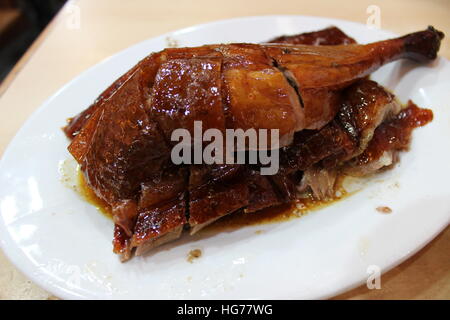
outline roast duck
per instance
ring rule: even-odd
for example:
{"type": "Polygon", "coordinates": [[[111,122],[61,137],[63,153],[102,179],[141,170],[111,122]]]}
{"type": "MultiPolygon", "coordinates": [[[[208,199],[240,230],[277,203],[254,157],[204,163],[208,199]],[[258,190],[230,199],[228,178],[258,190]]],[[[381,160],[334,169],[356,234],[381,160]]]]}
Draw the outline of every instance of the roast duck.
{"type": "Polygon", "coordinates": [[[345,174],[362,176],[390,167],[397,161],[398,152],[408,148],[412,130],[432,120],[432,111],[420,108],[410,101],[403,107],[390,92],[368,78],[371,72],[394,60],[410,59],[422,64],[435,59],[444,34],[433,27],[395,39],[361,45],[337,28],[331,27],[320,31],[278,38],[263,44],[223,44],[186,48],[170,48],[149,55],[108,87],[89,108],[69,120],[64,130],[71,142],[68,149],[79,164],[87,185],[110,207],[115,225],[113,245],[114,251],[124,260],[179,237],[183,230],[190,230],[191,234],[225,215],[242,212],[257,214],[259,210],[294,201],[300,192],[308,192],[317,199],[326,199],[334,195],[337,176],[345,174]],[[232,164],[173,164],[170,155],[174,142],[170,139],[173,129],[182,128],[192,131],[194,121],[202,121],[203,129],[279,129],[279,151],[280,167],[276,175],[262,175],[258,165],[232,164]]]}

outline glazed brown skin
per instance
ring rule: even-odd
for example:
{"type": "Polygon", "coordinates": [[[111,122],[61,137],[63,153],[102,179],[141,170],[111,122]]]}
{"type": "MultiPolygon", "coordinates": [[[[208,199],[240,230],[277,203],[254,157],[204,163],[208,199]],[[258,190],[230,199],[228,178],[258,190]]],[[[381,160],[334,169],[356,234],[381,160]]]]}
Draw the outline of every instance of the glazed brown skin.
{"type": "MultiPolygon", "coordinates": [[[[290,36],[283,36],[275,38],[266,42],[269,43],[295,44],[308,45],[344,45],[357,43],[355,40],[344,33],[339,29],[335,27],[331,27],[319,31],[299,34],[290,36]]],[[[102,103],[106,99],[123,84],[124,80],[128,78],[130,74],[134,72],[137,68],[141,68],[145,64],[149,58],[145,58],[142,62],[129,71],[115,82],[106,90],[104,91],[92,106],[93,107],[87,109],[69,121],[71,125],[66,127],[65,131],[68,136],[72,137],[76,136],[84,125],[85,119],[89,118],[102,103]]],[[[184,55],[180,53],[176,58],[188,58],[193,56],[190,54],[184,55]]],[[[154,73],[154,71],[149,73],[154,73]]]]}
{"type": "Polygon", "coordinates": [[[335,119],[329,124],[317,132],[306,135],[300,135],[294,140],[294,144],[282,151],[281,156],[282,167],[279,176],[288,174],[296,170],[305,170],[315,165],[319,167],[334,170],[339,169],[351,174],[364,175],[370,172],[364,172],[364,168],[377,161],[387,152],[395,154],[399,151],[403,151],[408,149],[413,129],[426,125],[433,120],[433,112],[428,109],[420,108],[410,101],[404,109],[400,110],[400,106],[395,100],[393,95],[373,81],[369,80],[361,80],[344,91],[340,109],[335,119]]]}
{"type": "Polygon", "coordinates": [[[351,161],[353,166],[365,165],[380,158],[385,151],[396,150],[406,150],[409,146],[411,138],[411,133],[414,128],[421,127],[427,124],[433,120],[433,114],[432,110],[420,108],[411,101],[409,101],[407,107],[401,111],[392,119],[382,124],[375,130],[374,135],[369,144],[362,154],[351,161]]]}
{"type": "Polygon", "coordinates": [[[221,59],[214,57],[209,58],[199,58],[179,59],[169,60],[161,65],[155,78],[155,82],[152,88],[152,94],[149,99],[148,103],[152,117],[157,121],[166,140],[170,141],[172,131],[179,128],[183,128],[188,129],[193,137],[194,131],[194,121],[202,121],[203,130],[214,128],[219,129],[222,133],[225,129],[225,120],[223,111],[221,91],[222,90],[221,71],[221,59]]]}
{"type": "MultiPolygon", "coordinates": [[[[133,247],[141,247],[160,241],[168,234],[176,235],[187,222],[194,231],[222,216],[240,209],[250,212],[289,201],[293,196],[298,178],[294,171],[267,178],[248,168],[199,168],[194,166],[175,168],[170,164],[171,132],[179,127],[192,130],[193,120],[203,120],[204,128],[280,129],[281,146],[291,146],[295,132],[301,133],[303,129],[322,129],[316,137],[317,143],[307,159],[311,164],[343,152],[348,155],[357,145],[353,137],[335,120],[330,123],[341,106],[341,91],[385,63],[400,58],[431,59],[435,56],[442,34],[432,29],[400,38],[363,46],[359,45],[320,47],[274,44],[264,45],[242,44],[204,46],[197,48],[168,49],[145,58],[106,90],[90,108],[71,120],[65,129],[66,135],[73,140],[68,149],[80,164],[87,181],[97,195],[112,206],[115,224],[114,251],[128,258],[133,247]]],[[[341,35],[341,44],[350,43],[352,39],[341,35]]],[[[335,31],[321,32],[322,44],[326,44],[326,33],[335,31]]],[[[312,41],[314,34],[302,37],[305,42],[312,41]]],[[[294,43],[301,43],[301,36],[294,43]]]]}
{"type": "Polygon", "coordinates": [[[302,134],[297,135],[292,145],[282,150],[281,157],[282,171],[287,172],[298,170],[304,170],[319,162],[326,167],[337,167],[343,162],[356,157],[364,151],[371,140],[377,127],[386,119],[388,119],[400,111],[400,105],[395,101],[394,96],[374,81],[363,79],[341,92],[340,103],[340,108],[335,118],[323,128],[306,136],[302,134]]]}
{"type": "Polygon", "coordinates": [[[384,120],[388,119],[399,112],[401,107],[393,95],[375,82],[367,79],[363,79],[343,91],[341,97],[341,107],[335,119],[346,132],[353,142],[352,146],[333,155],[328,157],[323,160],[324,165],[328,167],[336,167],[339,163],[358,156],[361,152],[367,148],[367,145],[372,138],[375,130],[384,120]]]}
{"type": "Polygon", "coordinates": [[[291,48],[286,46],[282,48],[277,45],[267,46],[266,52],[285,70],[290,71],[297,84],[298,90],[303,103],[306,121],[305,129],[320,129],[333,118],[338,108],[338,91],[354,82],[368,75],[384,64],[398,59],[405,58],[420,61],[426,61],[435,58],[440,41],[443,37],[442,33],[431,27],[425,31],[415,33],[399,38],[366,45],[315,46],[317,47],[296,45],[291,48]]]}
{"type": "Polygon", "coordinates": [[[226,166],[216,165],[220,168],[219,172],[227,172],[219,177],[208,181],[210,170],[209,166],[202,166],[207,167],[206,171],[195,166],[191,166],[191,176],[189,188],[189,195],[190,199],[189,206],[189,224],[191,227],[191,234],[208,224],[223,216],[246,206],[249,204],[249,191],[246,179],[247,171],[245,167],[241,166],[230,166],[235,170],[230,174],[227,164],[226,166]],[[199,180],[197,174],[200,170],[199,176],[203,176],[199,179],[208,182],[198,184],[193,180],[199,180]]]}
{"type": "MultiPolygon", "coordinates": [[[[291,73],[299,89],[304,111],[298,110],[293,104],[289,114],[283,115],[269,106],[266,115],[274,111],[274,119],[284,120],[301,117],[299,113],[303,113],[304,123],[301,118],[290,124],[267,125],[266,116],[262,119],[254,114],[255,110],[242,110],[238,106],[235,115],[234,108],[230,109],[231,116],[241,120],[245,115],[254,120],[253,128],[269,129],[276,126],[287,133],[286,142],[293,132],[306,128],[320,128],[324,124],[323,116],[335,115],[327,109],[333,109],[334,92],[369,74],[382,65],[397,59],[405,58],[423,61],[435,58],[443,33],[431,28],[399,38],[366,45],[315,46],[279,44],[257,45],[246,44],[212,45],[195,48],[167,49],[159,53],[153,54],[141,61],[133,70],[138,69],[142,71],[142,81],[151,87],[157,72],[163,62],[174,59],[213,58],[222,59],[225,70],[225,83],[227,78],[226,73],[230,72],[243,81],[265,82],[264,87],[256,90],[255,95],[260,92],[278,106],[279,96],[271,94],[273,87],[283,91],[282,96],[291,95],[274,68],[274,61],[278,67],[291,73]],[[268,78],[258,78],[258,71],[269,73],[268,78]],[[315,104],[315,97],[324,102],[325,107],[315,104]],[[322,113],[316,110],[326,108],[322,113]],[[273,80],[269,75],[273,72],[273,80]],[[310,104],[317,106],[308,108],[310,104]]],[[[74,118],[64,130],[71,138],[84,126],[84,122],[93,114],[93,110],[107,106],[106,100],[118,85],[114,84],[103,93],[96,103],[81,117],[74,118]]],[[[228,85],[231,89],[221,97],[230,102],[235,96],[238,104],[241,96],[249,96],[236,91],[234,95],[232,85],[228,85]]],[[[295,102],[294,98],[290,96],[289,99],[295,102]]],[[[243,85],[242,90],[249,89],[243,85]]]]}
{"type": "Polygon", "coordinates": [[[171,201],[163,203],[156,207],[151,207],[143,211],[139,214],[132,238],[131,243],[131,247],[137,247],[149,240],[155,239],[177,228],[182,228],[186,222],[185,209],[185,204],[184,199],[178,199],[178,198],[171,201]]]}
{"type": "MultiPolygon", "coordinates": [[[[290,176],[283,176],[271,178],[260,175],[258,171],[249,170],[239,165],[217,166],[191,166],[189,176],[189,222],[194,232],[199,228],[243,207],[245,212],[251,213],[265,208],[281,204],[291,199],[294,186],[290,176]],[[246,176],[247,185],[240,183],[236,178],[238,174],[246,176]],[[214,197],[210,202],[202,199],[206,193],[214,197]],[[225,181],[227,188],[220,187],[225,181]],[[205,214],[205,207],[211,209],[205,214]],[[232,203],[227,203],[230,198],[232,203]]],[[[161,238],[185,222],[178,216],[174,218],[172,222],[167,224],[170,228],[159,225],[160,209],[154,211],[144,211],[140,209],[134,230],[135,234],[132,240],[122,227],[116,224],[114,236],[114,252],[121,255],[122,260],[130,259],[132,247],[141,248],[147,244],[161,238]]],[[[143,184],[139,204],[139,208],[150,207],[181,195],[185,182],[180,183],[179,178],[176,171],[174,175],[165,173],[143,184]]],[[[349,42],[347,37],[339,30],[341,34],[339,39],[335,39],[336,30],[327,29],[316,33],[312,33],[306,38],[298,34],[297,44],[317,36],[327,39],[321,44],[344,44],[349,42]]],[[[231,126],[234,120],[229,112],[230,101],[227,94],[221,103],[223,103],[227,125],[231,126]]],[[[191,57],[188,48],[169,51],[170,57],[184,59],[191,57]]],[[[213,52],[203,49],[201,53],[217,57],[213,52]]],[[[236,59],[231,58],[228,62],[229,67],[236,59]]],[[[87,119],[84,116],[78,119],[87,119]]],[[[107,92],[104,96],[111,94],[107,92]]]]}
{"type": "Polygon", "coordinates": [[[298,44],[305,45],[342,45],[353,44],[357,42],[352,38],[347,35],[338,28],[336,27],[330,27],[325,29],[317,31],[288,36],[281,36],[273,39],[267,42],[268,43],[298,44]]]}

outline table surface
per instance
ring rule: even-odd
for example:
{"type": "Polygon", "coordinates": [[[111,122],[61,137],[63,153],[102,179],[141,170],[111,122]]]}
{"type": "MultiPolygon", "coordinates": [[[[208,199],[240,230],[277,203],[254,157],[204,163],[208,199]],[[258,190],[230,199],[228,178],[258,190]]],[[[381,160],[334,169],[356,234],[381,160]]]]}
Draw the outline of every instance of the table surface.
{"type": "MultiPolygon", "coordinates": [[[[450,59],[450,0],[422,1],[418,0],[360,1],[347,0],[331,1],[277,0],[230,0],[224,1],[202,0],[169,0],[165,1],[131,0],[126,2],[118,0],[72,0],[67,4],[35,42],[0,86],[0,156],[14,135],[30,114],[61,87],[79,74],[107,57],[140,41],[188,26],[223,19],[246,16],[281,14],[292,14],[331,17],[365,23],[369,16],[367,8],[374,4],[380,8],[381,28],[401,34],[422,29],[431,23],[448,35],[441,48],[440,54],[450,59]]],[[[335,298],[342,299],[450,299],[450,227],[442,233],[414,256],[382,276],[380,290],[369,290],[364,285],[335,298]]],[[[0,251],[0,299],[56,299],[51,295],[38,287],[16,270],[0,251]]]]}

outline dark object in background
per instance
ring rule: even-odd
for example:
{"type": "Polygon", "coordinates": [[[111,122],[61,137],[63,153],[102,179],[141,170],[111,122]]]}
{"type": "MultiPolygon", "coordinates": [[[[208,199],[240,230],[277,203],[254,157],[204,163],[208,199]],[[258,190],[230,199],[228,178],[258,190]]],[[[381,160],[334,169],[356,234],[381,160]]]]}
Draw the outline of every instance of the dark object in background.
{"type": "Polygon", "coordinates": [[[0,0],[0,82],[4,79],[27,49],[67,0],[0,0]]]}

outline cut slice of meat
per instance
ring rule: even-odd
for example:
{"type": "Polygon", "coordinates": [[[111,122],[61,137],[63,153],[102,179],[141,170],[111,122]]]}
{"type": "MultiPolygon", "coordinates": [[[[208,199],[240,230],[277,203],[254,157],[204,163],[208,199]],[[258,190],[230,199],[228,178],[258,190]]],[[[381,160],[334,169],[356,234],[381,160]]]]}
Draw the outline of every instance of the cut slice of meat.
{"type": "MultiPolygon", "coordinates": [[[[211,128],[217,129],[221,132],[225,132],[225,124],[224,113],[222,102],[221,58],[206,58],[174,59],[162,64],[156,76],[149,103],[153,119],[157,120],[164,134],[167,141],[171,140],[172,132],[177,129],[184,129],[188,130],[192,139],[190,144],[194,144],[194,121],[200,121],[204,131],[211,128]]],[[[175,145],[178,142],[170,142],[175,145]]]]}
{"type": "Polygon", "coordinates": [[[342,92],[341,106],[336,118],[341,127],[345,130],[354,141],[354,148],[349,148],[326,158],[322,162],[325,167],[336,167],[342,162],[355,157],[364,151],[372,138],[375,130],[382,122],[394,116],[400,111],[401,107],[400,103],[396,101],[394,96],[375,82],[370,80],[365,79],[359,81],[342,92]]]}
{"type": "Polygon", "coordinates": [[[338,118],[340,122],[358,141],[358,149],[356,154],[352,154],[353,157],[365,149],[372,138],[375,130],[381,123],[397,114],[401,110],[401,105],[395,99],[393,95],[375,82],[370,80],[362,80],[347,89],[343,92],[342,105],[338,114],[338,118]]]}
{"type": "Polygon", "coordinates": [[[399,150],[394,149],[390,150],[386,150],[380,153],[379,156],[373,158],[369,161],[365,162],[362,162],[358,164],[354,163],[353,164],[349,163],[344,167],[343,172],[350,176],[361,177],[373,174],[383,169],[391,167],[396,164],[399,160],[399,150]]]}
{"type": "Polygon", "coordinates": [[[298,170],[305,170],[314,164],[328,157],[342,152],[347,153],[355,149],[355,142],[340,124],[335,120],[320,130],[310,134],[309,136],[294,140],[293,145],[285,149],[280,152],[280,169],[288,173],[298,170]]]}
{"type": "Polygon", "coordinates": [[[282,72],[272,65],[272,59],[267,56],[259,45],[243,44],[236,44],[220,47],[219,49],[223,55],[224,102],[227,119],[227,128],[244,130],[251,129],[279,129],[279,145],[284,146],[291,143],[294,132],[304,128],[304,116],[297,94],[282,72]]]}
{"type": "MultiPolygon", "coordinates": [[[[188,168],[181,166],[168,165],[160,172],[147,181],[141,184],[141,190],[137,208],[135,207],[133,212],[137,212],[137,218],[133,220],[132,228],[133,233],[128,235],[123,228],[119,227],[114,236],[115,250],[122,254],[122,259],[125,260],[130,257],[132,248],[136,248],[136,255],[140,255],[154,247],[178,238],[181,234],[183,227],[186,222],[186,202],[185,198],[188,181],[188,168]]],[[[116,222],[118,216],[117,212],[114,217],[116,222]]],[[[125,204],[130,205],[127,201],[125,204]]]]}
{"type": "Polygon", "coordinates": [[[195,188],[200,187],[209,183],[218,183],[222,181],[228,181],[233,179],[244,172],[245,172],[244,166],[236,164],[232,165],[224,164],[214,164],[210,165],[190,165],[189,188],[191,189],[195,188]]]}
{"type": "Polygon", "coordinates": [[[412,101],[409,101],[407,107],[399,112],[394,118],[381,124],[375,131],[373,137],[370,141],[366,149],[358,156],[346,163],[345,173],[352,175],[361,176],[375,172],[383,167],[392,165],[396,159],[396,154],[398,151],[407,150],[409,146],[413,129],[428,124],[433,118],[433,111],[417,107],[412,101]]]}
{"type": "Polygon", "coordinates": [[[89,108],[88,108],[73,118],[69,119],[68,123],[64,129],[66,136],[71,139],[75,138],[97,110],[103,111],[106,107],[107,110],[109,104],[105,102],[122,89],[122,87],[134,74],[138,73],[140,77],[139,85],[143,88],[142,94],[148,95],[148,89],[152,87],[156,73],[159,68],[161,61],[165,60],[166,58],[164,51],[160,52],[151,54],[143,59],[136,65],[118,79],[103,92],[100,95],[89,108]]]}
{"type": "Polygon", "coordinates": [[[140,255],[153,248],[167,242],[177,239],[181,234],[186,221],[186,203],[183,195],[182,197],[167,202],[147,209],[144,209],[139,213],[131,241],[131,248],[137,247],[135,254],[140,255]]]}
{"type": "Polygon", "coordinates": [[[127,214],[120,217],[117,221],[129,235],[133,231],[129,228],[133,224],[129,219],[133,219],[133,215],[130,211],[132,207],[136,208],[136,203],[141,183],[159,171],[163,163],[167,161],[170,151],[155,122],[151,121],[146,112],[142,83],[142,71],[138,70],[122,83],[121,89],[112,94],[104,103],[103,109],[97,110],[80,134],[76,136],[69,148],[79,158],[84,176],[96,195],[110,204],[114,213],[122,213],[125,207],[127,214]],[[127,215],[128,219],[121,219],[127,215]]]}
{"type": "Polygon", "coordinates": [[[119,224],[115,224],[114,227],[113,251],[113,252],[119,255],[122,262],[128,260],[132,257],[132,253],[131,240],[130,238],[119,224]]]}
{"type": "Polygon", "coordinates": [[[173,199],[180,198],[185,192],[188,186],[189,168],[182,166],[177,166],[168,164],[165,168],[148,180],[141,184],[141,190],[138,204],[140,208],[150,208],[160,203],[163,203],[173,199]]]}
{"type": "Polygon", "coordinates": [[[272,176],[268,176],[269,180],[273,183],[278,194],[281,203],[286,203],[291,201],[295,199],[297,191],[296,186],[300,181],[297,181],[297,172],[288,173],[282,172],[272,176]]]}
{"type": "Polygon", "coordinates": [[[339,103],[340,109],[334,120],[319,131],[311,131],[307,134],[301,133],[297,134],[293,144],[289,147],[282,150],[280,158],[282,170],[289,172],[297,170],[304,170],[321,161],[323,167],[337,167],[340,163],[357,156],[365,149],[372,138],[373,133],[380,123],[396,114],[400,109],[400,104],[395,100],[393,95],[388,92],[374,81],[363,79],[342,91],[339,103]]]}
{"type": "MultiPolygon", "coordinates": [[[[357,147],[349,154],[356,155],[352,158],[343,162],[335,161],[323,161],[310,167],[305,170],[300,188],[303,191],[309,188],[316,199],[323,200],[335,197],[337,175],[366,176],[381,170],[392,167],[399,160],[399,152],[408,149],[413,129],[428,124],[433,118],[433,114],[431,110],[419,108],[409,100],[407,107],[395,115],[378,125],[374,131],[373,137],[366,143],[362,154],[357,147]],[[328,163],[325,168],[322,163],[328,163]]],[[[361,115],[361,113],[352,108],[350,112],[355,114],[356,117],[361,115]]],[[[382,98],[380,102],[387,101],[382,98]]],[[[363,131],[356,130],[358,133],[363,131]]],[[[366,105],[370,108],[370,104],[366,105]]],[[[372,103],[372,106],[377,103],[372,103]]]]}
{"type": "Polygon", "coordinates": [[[191,234],[195,233],[204,227],[222,217],[248,205],[249,201],[249,188],[246,180],[247,172],[246,167],[239,165],[217,165],[199,166],[191,165],[191,175],[189,187],[189,223],[191,227],[191,234]],[[216,178],[210,179],[211,175],[216,178]]]}
{"type": "Polygon", "coordinates": [[[278,193],[273,184],[267,176],[263,176],[257,171],[252,170],[249,174],[250,176],[248,180],[249,194],[249,203],[244,210],[245,213],[250,213],[258,211],[263,209],[281,204],[282,202],[278,193]]]}

